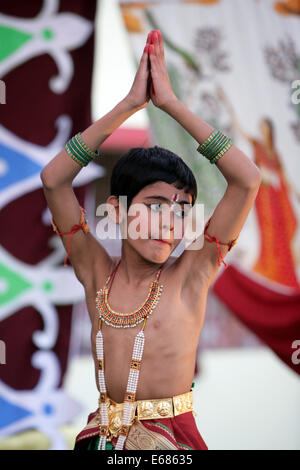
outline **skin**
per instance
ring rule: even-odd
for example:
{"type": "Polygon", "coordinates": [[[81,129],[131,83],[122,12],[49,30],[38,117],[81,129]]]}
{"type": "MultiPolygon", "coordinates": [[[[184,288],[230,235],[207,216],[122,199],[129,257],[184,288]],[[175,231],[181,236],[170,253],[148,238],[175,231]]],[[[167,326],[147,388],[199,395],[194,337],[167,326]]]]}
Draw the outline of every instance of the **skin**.
{"type": "MultiPolygon", "coordinates": [[[[148,229],[149,239],[122,240],[122,260],[114,278],[108,301],[112,309],[119,312],[130,312],[142,304],[147,296],[149,286],[161,264],[163,268],[159,282],[164,285],[160,301],[148,319],[145,329],[145,346],[136,399],[167,397],[189,392],[193,380],[198,340],[203,324],[208,283],[200,281],[197,294],[183,288],[183,279],[178,272],[178,259],[170,255],[182,239],[174,239],[174,223],[183,224],[182,220],[175,221],[175,216],[170,216],[170,222],[163,230],[161,216],[159,223],[159,237],[171,241],[170,245],[160,243],[150,239],[150,219],[151,209],[149,209],[149,219],[142,221],[148,229]],[[170,235],[166,236],[168,230],[170,235]]],[[[102,329],[105,347],[105,372],[107,388],[110,397],[117,402],[123,401],[127,383],[134,337],[141,328],[141,323],[134,328],[116,329],[102,323],[102,329]]],[[[95,365],[95,374],[97,378],[97,366],[95,340],[98,329],[98,317],[95,313],[95,303],[96,291],[103,286],[103,273],[98,263],[99,274],[95,278],[100,280],[87,292],[88,308],[92,321],[92,348],[95,365]]],[[[155,202],[155,199],[147,200],[148,196],[160,194],[171,201],[174,194],[174,186],[160,181],[146,187],[133,199],[132,204],[155,202]]],[[[176,188],[180,201],[192,202],[192,196],[176,188]]],[[[110,197],[106,200],[118,209],[118,203],[116,197],[110,197]]],[[[119,258],[112,258],[110,269],[114,266],[119,258]]],[[[128,224],[136,217],[128,216],[128,224]]],[[[110,274],[108,269],[104,275],[110,274]]]]}

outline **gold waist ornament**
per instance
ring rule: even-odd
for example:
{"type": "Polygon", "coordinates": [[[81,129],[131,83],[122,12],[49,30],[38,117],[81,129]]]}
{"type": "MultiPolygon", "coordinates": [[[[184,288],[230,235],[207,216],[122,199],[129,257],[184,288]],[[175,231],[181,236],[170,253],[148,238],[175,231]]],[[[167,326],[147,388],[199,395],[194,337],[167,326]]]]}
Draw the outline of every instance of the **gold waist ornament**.
{"type": "MultiPolygon", "coordinates": [[[[131,417],[130,428],[135,421],[143,420],[169,418],[191,411],[193,411],[193,392],[192,390],[186,393],[169,398],[167,398],[140,400],[135,401],[133,411],[131,417]]],[[[109,421],[107,432],[107,441],[111,441],[112,437],[118,437],[122,427],[122,420],[124,403],[117,403],[108,397],[107,398],[108,417],[109,421]]]]}

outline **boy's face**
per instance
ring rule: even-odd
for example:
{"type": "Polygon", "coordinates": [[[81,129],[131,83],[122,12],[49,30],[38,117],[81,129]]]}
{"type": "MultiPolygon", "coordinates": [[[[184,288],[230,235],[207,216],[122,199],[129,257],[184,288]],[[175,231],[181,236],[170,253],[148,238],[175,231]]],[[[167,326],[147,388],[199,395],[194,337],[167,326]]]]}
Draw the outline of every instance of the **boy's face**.
{"type": "Polygon", "coordinates": [[[133,199],[127,214],[127,233],[126,242],[128,243],[145,258],[154,262],[161,263],[165,262],[183,238],[184,232],[184,225],[192,203],[192,195],[184,192],[184,189],[179,190],[172,184],[159,181],[143,188],[133,199]]]}

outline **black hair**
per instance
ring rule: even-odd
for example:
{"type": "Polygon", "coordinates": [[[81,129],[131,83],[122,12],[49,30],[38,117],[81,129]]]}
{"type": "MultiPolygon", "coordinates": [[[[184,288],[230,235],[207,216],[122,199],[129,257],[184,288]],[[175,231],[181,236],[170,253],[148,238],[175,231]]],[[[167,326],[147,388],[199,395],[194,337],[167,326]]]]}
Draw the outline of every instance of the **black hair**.
{"type": "Polygon", "coordinates": [[[122,155],[113,168],[110,183],[110,190],[111,194],[116,196],[127,195],[127,209],[129,209],[133,198],[146,186],[158,181],[163,181],[169,184],[173,184],[177,189],[181,189],[185,188],[185,192],[192,195],[192,206],[195,202],[197,197],[197,184],[194,176],[191,170],[186,164],[181,157],[167,149],[157,146],[145,148],[141,147],[131,148],[128,152],[122,155]]]}

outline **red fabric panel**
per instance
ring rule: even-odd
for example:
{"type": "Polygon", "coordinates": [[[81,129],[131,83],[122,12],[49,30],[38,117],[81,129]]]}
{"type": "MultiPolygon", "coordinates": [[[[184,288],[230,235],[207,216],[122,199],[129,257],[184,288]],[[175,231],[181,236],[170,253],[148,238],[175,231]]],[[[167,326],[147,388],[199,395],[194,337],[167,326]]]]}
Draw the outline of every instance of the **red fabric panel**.
{"type": "Polygon", "coordinates": [[[297,373],[300,374],[300,364],[293,364],[292,359],[292,355],[295,350],[292,347],[293,341],[300,339],[300,292],[295,291],[295,294],[289,295],[274,291],[256,282],[243,273],[239,271],[236,267],[231,265],[217,278],[213,286],[213,290],[220,299],[231,309],[232,313],[270,347],[281,360],[297,373]]]}

